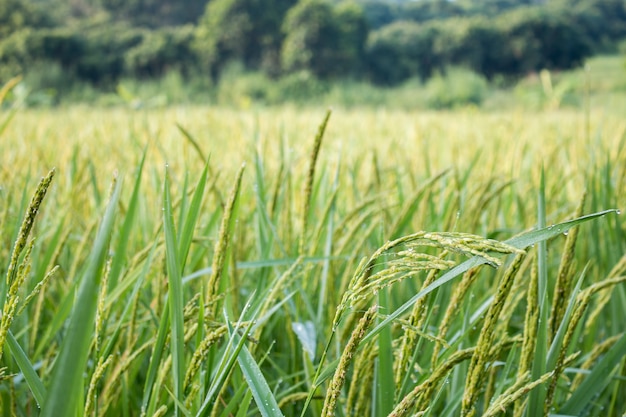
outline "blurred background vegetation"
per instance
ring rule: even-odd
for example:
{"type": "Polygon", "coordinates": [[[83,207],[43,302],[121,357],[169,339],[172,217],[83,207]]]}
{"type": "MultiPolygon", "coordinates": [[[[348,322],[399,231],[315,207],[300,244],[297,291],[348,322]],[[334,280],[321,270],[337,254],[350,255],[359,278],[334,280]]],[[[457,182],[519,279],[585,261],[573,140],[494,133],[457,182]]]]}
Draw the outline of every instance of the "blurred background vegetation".
{"type": "Polygon", "coordinates": [[[449,108],[461,106],[501,107],[512,101],[542,108],[581,104],[581,93],[600,88],[606,93],[626,95],[626,2],[622,0],[359,0],[341,1],[319,0],[0,0],[0,86],[19,74],[24,77],[11,98],[36,107],[80,102],[104,105],[126,103],[136,107],[188,103],[225,104],[239,106],[283,104],[387,105],[411,108],[449,108]],[[612,74],[610,85],[594,84],[581,68],[590,61],[595,74],[612,74]],[[507,99],[499,92],[507,91],[507,99]]]}

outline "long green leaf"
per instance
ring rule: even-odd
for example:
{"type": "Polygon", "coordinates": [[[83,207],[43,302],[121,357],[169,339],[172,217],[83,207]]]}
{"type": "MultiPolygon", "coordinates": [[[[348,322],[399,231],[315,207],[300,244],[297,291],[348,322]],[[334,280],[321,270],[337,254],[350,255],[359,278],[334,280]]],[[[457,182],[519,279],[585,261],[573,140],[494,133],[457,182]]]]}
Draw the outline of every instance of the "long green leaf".
{"type": "Polygon", "coordinates": [[[86,270],[81,278],[75,302],[70,319],[69,325],[53,369],[50,385],[42,409],[42,417],[72,416],[75,411],[77,403],[76,399],[83,396],[83,375],[92,341],[94,326],[98,293],[112,230],[122,182],[118,182],[114,190],[106,210],[92,249],[86,270]]]}
{"type": "MultiPolygon", "coordinates": [[[[539,379],[546,371],[546,366],[548,347],[548,323],[549,309],[547,293],[548,287],[547,256],[547,244],[546,240],[538,241],[537,256],[538,268],[537,266],[538,303],[539,311],[537,327],[537,332],[534,339],[534,354],[531,372],[531,379],[534,381],[539,379]]],[[[544,411],[544,407],[546,396],[546,384],[540,384],[529,393],[525,415],[529,417],[542,415],[544,411]]],[[[537,220],[538,228],[544,228],[546,223],[545,202],[545,179],[543,167],[542,167],[540,179],[540,185],[538,195],[537,220]]]]}
{"type": "MultiPolygon", "coordinates": [[[[378,340],[379,352],[378,356],[377,381],[376,391],[377,415],[381,417],[386,416],[394,409],[395,391],[395,385],[393,367],[394,353],[393,351],[391,326],[386,326],[381,332],[378,340]]],[[[384,311],[390,306],[387,288],[378,293],[380,308],[384,311]]]]}
{"type": "Polygon", "coordinates": [[[571,395],[569,399],[558,411],[561,414],[580,416],[582,412],[590,403],[590,402],[596,395],[604,390],[611,380],[611,374],[614,369],[624,358],[624,352],[626,352],[626,331],[611,348],[593,368],[589,374],[580,385],[571,395]]]}
{"type": "Polygon", "coordinates": [[[135,221],[140,192],[141,180],[147,149],[145,148],[137,172],[133,190],[124,221],[120,230],[113,258],[111,264],[108,281],[108,292],[112,291],[116,286],[124,264],[129,240],[130,232],[135,221]]]}
{"type": "Polygon", "coordinates": [[[46,395],[46,389],[27,356],[9,329],[7,336],[6,343],[9,351],[15,360],[23,375],[39,407],[44,402],[46,395]]]}
{"type": "MultiPolygon", "coordinates": [[[[173,223],[172,206],[169,185],[168,174],[166,173],[164,184],[164,195],[163,199],[164,213],[164,225],[166,248],[166,260],[168,276],[168,290],[169,296],[168,300],[171,326],[171,333],[170,346],[172,354],[172,367],[174,383],[174,394],[178,400],[182,401],[183,396],[185,369],[184,356],[184,324],[183,311],[184,307],[181,274],[181,267],[178,256],[178,247],[173,223]]],[[[179,415],[179,407],[176,407],[176,411],[175,415],[179,415]]]]}
{"type": "Polygon", "coordinates": [[[199,215],[206,186],[208,173],[208,164],[206,164],[197,185],[190,205],[185,211],[184,222],[182,225],[181,236],[178,249],[178,261],[179,262],[181,274],[184,269],[191,244],[193,237],[194,229],[199,215]]]}
{"type": "MultiPolygon", "coordinates": [[[[238,362],[247,383],[250,389],[261,414],[264,417],[282,417],[283,415],[278,406],[277,402],[266,381],[258,365],[244,344],[238,356],[238,362]]],[[[233,332],[235,343],[239,342],[241,337],[233,332]]],[[[231,334],[234,329],[230,328],[231,334]]]]}

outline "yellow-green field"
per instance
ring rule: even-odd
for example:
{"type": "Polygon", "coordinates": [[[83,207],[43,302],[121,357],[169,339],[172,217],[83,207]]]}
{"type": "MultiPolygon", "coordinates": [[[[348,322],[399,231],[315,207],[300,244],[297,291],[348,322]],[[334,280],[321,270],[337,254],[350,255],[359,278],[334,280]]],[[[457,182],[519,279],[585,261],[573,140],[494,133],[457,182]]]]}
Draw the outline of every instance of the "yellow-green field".
{"type": "Polygon", "coordinates": [[[464,111],[433,113],[364,109],[333,111],[322,138],[325,109],[276,108],[241,111],[208,107],[183,107],[147,110],[73,108],[3,112],[0,123],[12,116],[0,134],[0,258],[2,319],[0,323],[0,415],[88,416],[283,416],[457,416],[622,415],[626,410],[626,223],[618,211],[626,209],[626,121],[617,114],[600,111],[492,112],[464,111]],[[56,169],[48,190],[38,182],[52,168],[56,169]]]}

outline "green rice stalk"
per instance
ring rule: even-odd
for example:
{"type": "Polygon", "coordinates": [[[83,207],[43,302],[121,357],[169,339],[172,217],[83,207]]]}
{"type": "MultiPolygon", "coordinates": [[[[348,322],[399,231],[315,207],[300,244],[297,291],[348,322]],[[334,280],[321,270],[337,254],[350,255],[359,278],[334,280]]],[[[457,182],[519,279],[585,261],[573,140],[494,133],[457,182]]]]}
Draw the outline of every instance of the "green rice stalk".
{"type": "MultiPolygon", "coordinates": [[[[358,236],[358,240],[350,242],[350,245],[353,249],[355,253],[361,252],[366,244],[367,241],[375,230],[380,227],[377,222],[373,222],[366,230],[361,232],[358,236]]],[[[350,268],[346,267],[345,271],[341,279],[338,291],[336,293],[344,295],[348,290],[350,283],[353,278],[353,274],[352,276],[349,271],[359,269],[354,267],[350,268]]],[[[355,261],[351,261],[351,265],[355,265],[355,261]]],[[[337,253],[343,253],[345,252],[337,250],[337,253]]],[[[364,262],[367,259],[363,259],[364,262]]]]}
{"type": "Polygon", "coordinates": [[[566,361],[566,355],[573,337],[576,329],[594,294],[605,289],[614,287],[616,285],[626,281],[626,276],[609,278],[594,284],[579,293],[577,297],[577,304],[574,309],[572,316],[564,336],[563,341],[555,367],[554,374],[555,376],[548,388],[544,411],[546,412],[551,408],[558,379],[564,370],[566,361]]]}
{"type": "Polygon", "coordinates": [[[108,399],[119,397],[119,391],[123,389],[120,383],[120,379],[128,376],[127,371],[135,360],[142,357],[143,353],[153,345],[154,340],[150,340],[138,348],[135,348],[130,344],[125,351],[121,354],[120,359],[116,362],[116,366],[111,370],[107,379],[105,380],[100,403],[101,405],[101,414],[106,416],[106,410],[112,402],[108,399]]]}
{"type": "Polygon", "coordinates": [[[441,339],[434,335],[427,333],[420,327],[412,326],[407,320],[399,319],[398,323],[406,333],[406,331],[411,331],[417,336],[425,339],[431,342],[435,343],[439,343],[446,348],[450,348],[450,346],[445,339],[441,339]]]}
{"type": "Polygon", "coordinates": [[[488,376],[487,381],[485,385],[483,400],[485,404],[490,404],[493,400],[496,390],[496,386],[497,378],[499,371],[498,367],[494,366],[490,366],[488,370],[488,376]]]}
{"type": "Polygon", "coordinates": [[[428,407],[428,404],[419,404],[418,401],[420,398],[428,400],[422,394],[426,391],[431,392],[431,389],[444,379],[449,372],[458,364],[470,358],[474,352],[474,347],[458,351],[453,354],[443,363],[433,371],[426,381],[418,385],[402,399],[387,417],[404,417],[409,415],[414,408],[422,409],[428,407]]]}
{"type": "Polygon", "coordinates": [[[378,306],[374,305],[368,309],[360,320],[358,325],[353,332],[340,358],[339,364],[330,383],[325,399],[321,417],[335,416],[335,407],[345,381],[350,363],[360,342],[376,316],[378,306]]]}
{"type": "Polygon", "coordinates": [[[18,311],[17,316],[21,315],[21,314],[31,302],[33,298],[37,297],[40,293],[43,288],[54,275],[56,275],[60,268],[58,265],[57,265],[45,275],[43,279],[38,283],[36,285],[31,292],[26,298],[22,304],[22,305],[18,311]]]}
{"type": "Polygon", "coordinates": [[[276,180],[273,188],[271,202],[269,212],[270,218],[274,219],[277,214],[278,209],[279,205],[279,199],[282,187],[284,186],[285,182],[284,180],[285,164],[284,158],[281,158],[280,165],[278,172],[276,175],[276,180]]]}
{"type": "MultiPolygon", "coordinates": [[[[445,340],[445,336],[449,328],[451,322],[453,322],[455,317],[459,310],[461,301],[462,301],[470,287],[477,277],[478,275],[479,267],[470,269],[464,273],[459,284],[455,286],[454,290],[443,317],[438,327],[437,339],[445,340]]],[[[440,350],[442,346],[440,343],[435,343],[433,350],[431,367],[435,369],[440,350]]]]}
{"type": "MultiPolygon", "coordinates": [[[[569,232],[567,236],[565,246],[559,266],[552,303],[552,309],[549,320],[549,325],[550,339],[554,338],[555,335],[565,312],[566,306],[566,300],[568,299],[572,289],[573,265],[575,254],[575,249],[578,233],[578,227],[573,227],[569,232]]],[[[583,214],[583,208],[586,197],[586,193],[584,193],[574,215],[575,219],[583,214]]]]}
{"type": "Polygon", "coordinates": [[[188,410],[189,409],[193,406],[193,403],[200,391],[200,386],[201,385],[193,383],[189,389],[189,393],[185,399],[185,406],[188,410]]]}
{"type": "Polygon", "coordinates": [[[89,386],[84,411],[84,416],[90,416],[94,411],[94,415],[97,415],[96,409],[92,410],[97,402],[96,393],[97,386],[99,381],[109,365],[111,364],[113,357],[111,354],[105,361],[101,357],[92,376],[89,386]]]}
{"type": "MultiPolygon", "coordinates": [[[[622,336],[622,334],[618,334],[613,336],[594,346],[592,351],[587,354],[587,358],[577,369],[584,370],[590,370],[596,361],[612,347],[622,336]]],[[[580,385],[584,379],[586,375],[583,373],[578,373],[572,381],[571,386],[571,391],[575,391],[580,385]]]]}
{"type": "Polygon", "coordinates": [[[179,123],[176,123],[176,126],[180,132],[189,142],[200,158],[202,162],[207,163],[208,159],[202,150],[198,142],[190,132],[186,129],[179,123]]]}
{"type": "Polygon", "coordinates": [[[490,357],[489,354],[496,336],[494,332],[501,312],[505,302],[508,297],[516,275],[526,254],[519,254],[515,258],[500,280],[496,294],[488,311],[476,346],[476,350],[472,358],[467,374],[464,395],[462,401],[462,405],[461,416],[474,416],[476,411],[475,403],[480,391],[480,387],[485,376],[485,369],[490,357]]]}
{"type": "Polygon", "coordinates": [[[50,185],[55,173],[55,169],[51,169],[46,176],[41,179],[31,200],[22,223],[15,242],[11,256],[6,278],[7,287],[11,286],[16,276],[16,270],[20,256],[27,243],[28,237],[33,226],[40,207],[50,185]]]}
{"type": "MultiPolygon", "coordinates": [[[[610,287],[601,291],[598,297],[594,307],[589,314],[587,321],[587,328],[591,328],[596,322],[600,316],[603,310],[611,298],[613,294],[610,287]]],[[[607,278],[614,278],[619,276],[626,271],[626,255],[625,253],[618,262],[611,270],[607,276],[607,278]]]]}
{"type": "Polygon", "coordinates": [[[375,214],[381,210],[377,207],[371,207],[366,210],[351,224],[349,228],[337,228],[335,234],[334,240],[339,242],[336,248],[336,253],[340,254],[349,252],[352,250],[355,240],[359,236],[368,235],[368,233],[364,233],[364,229],[368,229],[373,226],[378,227],[372,219],[375,214]]]}
{"type": "Polygon", "coordinates": [[[394,215],[395,221],[390,228],[390,235],[392,238],[402,232],[402,230],[406,227],[413,217],[415,212],[416,207],[423,195],[435,185],[438,181],[449,173],[451,169],[446,169],[426,180],[411,196],[406,198],[400,213],[394,215]]]}
{"type": "MultiPolygon", "coordinates": [[[[524,327],[522,349],[520,357],[520,363],[517,375],[517,379],[522,378],[532,368],[532,360],[536,341],[537,321],[539,316],[538,301],[538,282],[537,263],[533,263],[531,271],[531,276],[527,296],[527,303],[524,327]]],[[[523,404],[519,401],[515,403],[514,416],[520,417],[524,411],[523,404]]]]}
{"type": "Polygon", "coordinates": [[[105,266],[105,271],[103,275],[98,298],[98,302],[96,312],[95,339],[95,347],[96,357],[99,357],[100,353],[100,346],[102,338],[103,328],[106,313],[105,308],[105,301],[107,293],[109,274],[111,270],[111,258],[109,258],[105,266]]]}
{"type": "Polygon", "coordinates": [[[194,353],[186,372],[184,383],[185,389],[189,388],[192,380],[200,368],[202,362],[206,357],[211,347],[225,335],[227,331],[227,326],[221,326],[210,332],[208,332],[194,353]]]}
{"type": "Polygon", "coordinates": [[[330,109],[326,113],[325,117],[318,129],[311,152],[309,159],[309,166],[307,175],[305,180],[305,184],[303,192],[303,203],[301,225],[302,224],[299,245],[299,254],[305,254],[305,244],[307,240],[307,230],[309,214],[315,174],[315,170],[320,148],[325,131],[331,114],[330,109]]]}
{"type": "Polygon", "coordinates": [[[26,247],[24,256],[22,261],[17,268],[14,274],[14,278],[11,280],[0,320],[0,360],[2,357],[4,344],[8,333],[15,316],[20,299],[19,292],[27,276],[30,272],[31,266],[30,258],[34,244],[34,238],[26,247]]]}
{"type": "Polygon", "coordinates": [[[281,399],[278,403],[279,408],[282,409],[287,405],[291,403],[293,403],[305,400],[308,396],[308,392],[297,392],[288,395],[281,399]]]}
{"type": "Polygon", "coordinates": [[[338,310],[334,323],[336,324],[347,307],[375,292],[400,279],[404,273],[418,269],[426,270],[432,268],[444,270],[454,266],[448,261],[444,261],[436,257],[420,253],[415,250],[419,247],[424,246],[434,247],[469,256],[478,256],[495,266],[502,264],[500,260],[490,255],[489,251],[503,254],[518,253],[523,253],[522,250],[501,242],[466,233],[446,232],[417,232],[386,243],[373,254],[366,263],[361,265],[356,272],[338,310]],[[390,262],[389,267],[370,277],[371,271],[379,257],[388,251],[403,244],[407,249],[399,253],[399,259],[390,262]]]}
{"type": "MultiPolygon", "coordinates": [[[[84,262],[85,262],[85,258],[88,258],[88,253],[86,256],[85,253],[88,249],[89,244],[93,242],[92,234],[96,229],[98,225],[98,219],[94,218],[88,225],[85,231],[81,233],[82,238],[72,255],[73,261],[66,276],[73,277],[79,274],[79,269],[84,262]]],[[[69,287],[70,283],[68,281],[67,286],[69,287]]],[[[66,291],[69,288],[65,288],[66,291]]]]}
{"type": "MultiPolygon", "coordinates": [[[[178,257],[179,251],[173,216],[170,190],[169,173],[166,168],[165,178],[163,186],[163,226],[166,244],[165,259],[167,275],[168,293],[167,301],[168,305],[170,332],[170,357],[172,364],[173,393],[176,400],[182,401],[184,393],[183,388],[185,361],[184,322],[183,318],[184,298],[182,279],[182,266],[178,257]]],[[[173,409],[176,417],[180,415],[182,409],[178,406],[173,409]]]]}
{"type": "Polygon", "coordinates": [[[376,195],[365,199],[340,218],[339,222],[335,230],[334,237],[335,242],[339,240],[347,234],[346,232],[349,228],[349,224],[353,224],[355,223],[360,224],[364,222],[361,219],[364,213],[370,211],[380,209],[373,204],[380,201],[382,196],[376,195]]]}
{"type": "Polygon", "coordinates": [[[511,323],[512,318],[514,317],[515,311],[520,303],[527,295],[528,280],[525,272],[531,267],[534,261],[534,253],[530,253],[520,267],[516,275],[515,280],[510,292],[510,297],[507,299],[500,315],[501,319],[498,324],[496,332],[506,333],[511,323]]]}
{"type": "Polygon", "coordinates": [[[161,405],[155,412],[152,417],[162,417],[166,415],[168,410],[167,406],[163,405],[161,405]]]}
{"type": "MultiPolygon", "coordinates": [[[[407,368],[417,343],[418,335],[427,317],[425,313],[425,309],[427,305],[427,297],[423,297],[415,303],[410,315],[403,335],[400,344],[399,352],[395,362],[395,382],[396,386],[400,386],[405,373],[409,370],[407,368]]],[[[431,269],[420,289],[422,290],[432,283],[436,278],[438,269],[431,269]]],[[[448,254],[445,250],[439,257],[443,258],[448,254]]]]}
{"type": "Polygon", "coordinates": [[[495,400],[481,417],[494,417],[501,413],[505,413],[508,406],[519,401],[523,397],[533,390],[536,387],[544,383],[553,376],[553,372],[547,372],[538,379],[532,382],[526,383],[530,374],[529,372],[516,379],[516,383],[510,388],[505,391],[502,395],[495,400]]]}
{"type": "Polygon", "coordinates": [[[365,347],[358,353],[358,357],[355,359],[354,364],[351,383],[348,392],[346,403],[346,411],[347,415],[358,416],[363,416],[371,414],[367,411],[371,408],[371,394],[374,378],[374,366],[372,366],[378,353],[378,345],[372,343],[365,347]]]}
{"type": "MultiPolygon", "coordinates": [[[[224,267],[229,241],[229,237],[234,209],[240,189],[243,174],[245,167],[244,163],[240,168],[236,176],[235,184],[234,184],[225,207],[220,228],[218,239],[215,245],[212,266],[212,273],[207,283],[206,289],[207,293],[205,299],[209,303],[218,297],[221,283],[222,272],[224,267]]],[[[215,317],[218,310],[218,303],[213,303],[210,310],[211,316],[215,317]]]]}
{"type": "Polygon", "coordinates": [[[476,206],[466,211],[474,214],[473,220],[470,223],[470,230],[475,230],[479,228],[480,221],[481,217],[486,211],[488,204],[499,197],[506,188],[512,185],[515,181],[508,181],[504,183],[499,185],[495,189],[490,191],[491,187],[494,184],[491,182],[485,187],[483,192],[478,200],[476,206]]]}
{"type": "Polygon", "coordinates": [[[324,241],[323,237],[324,229],[328,227],[330,221],[332,221],[332,214],[336,208],[336,198],[338,193],[338,189],[336,186],[332,191],[330,195],[328,196],[328,200],[321,215],[318,220],[318,224],[316,228],[312,234],[312,238],[313,245],[309,251],[310,257],[318,253],[319,247],[324,241]]]}
{"type": "MultiPolygon", "coordinates": [[[[293,264],[270,286],[270,290],[264,299],[263,303],[259,311],[258,316],[263,317],[278,300],[280,295],[280,292],[284,290],[291,279],[297,275],[295,273],[302,263],[303,257],[299,256],[293,264]]],[[[253,338],[259,340],[261,335],[262,327],[258,327],[255,331],[253,338]]]]}

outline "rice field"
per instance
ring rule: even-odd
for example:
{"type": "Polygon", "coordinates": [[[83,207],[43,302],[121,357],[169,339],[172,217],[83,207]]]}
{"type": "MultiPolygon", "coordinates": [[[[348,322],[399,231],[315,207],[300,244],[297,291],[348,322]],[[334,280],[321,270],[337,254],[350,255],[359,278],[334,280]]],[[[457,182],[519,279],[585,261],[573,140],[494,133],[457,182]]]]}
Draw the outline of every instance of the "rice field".
{"type": "Polygon", "coordinates": [[[541,416],[623,416],[626,412],[626,225],[626,123],[620,115],[597,111],[504,112],[484,113],[470,110],[435,113],[365,109],[344,110],[278,108],[241,111],[208,107],[176,107],[146,110],[71,108],[49,110],[24,109],[0,112],[0,274],[0,391],[0,416],[541,416]]]}

